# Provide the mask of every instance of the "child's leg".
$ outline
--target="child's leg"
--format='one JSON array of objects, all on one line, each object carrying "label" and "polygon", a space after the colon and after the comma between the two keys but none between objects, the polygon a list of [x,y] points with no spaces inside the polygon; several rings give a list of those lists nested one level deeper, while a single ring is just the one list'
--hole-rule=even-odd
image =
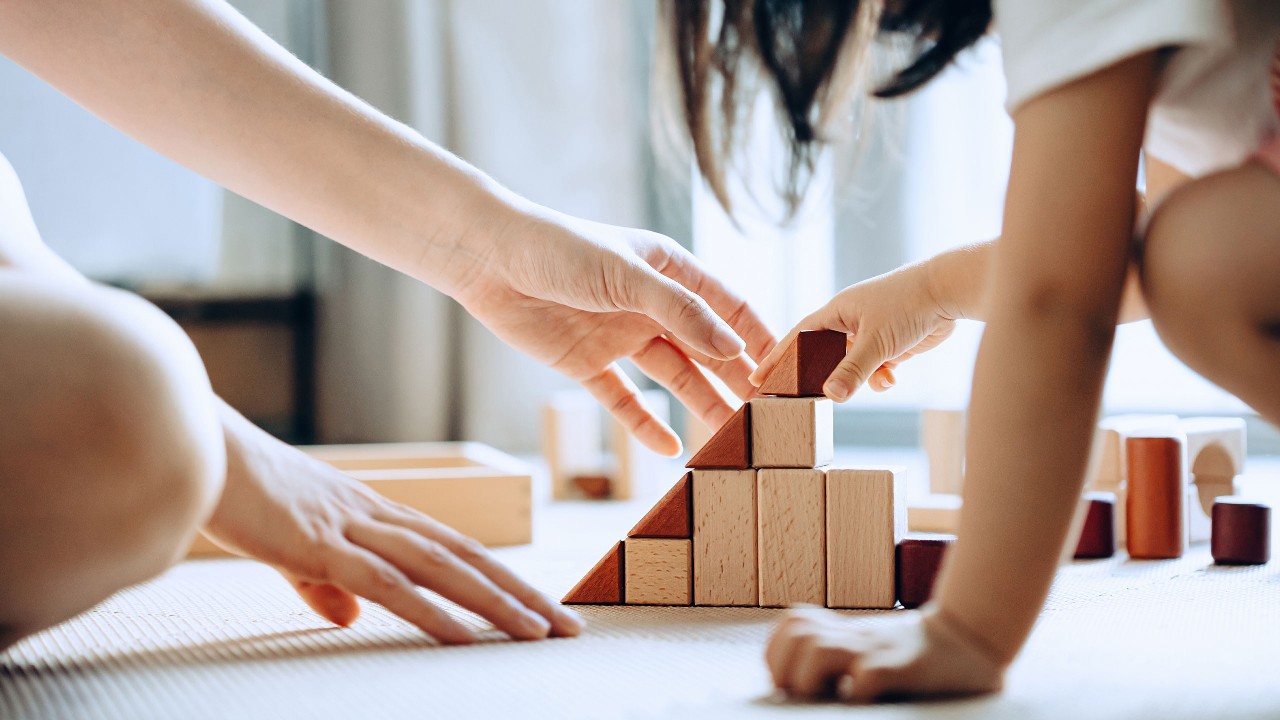
[{"label": "child's leg", "polygon": [[1143,286],[1156,328],[1167,346],[1189,366],[1242,399],[1273,423],[1280,423],[1280,260],[1280,173],[1257,158],[1239,167],[1187,183],[1160,205],[1151,221],[1143,251]]},{"label": "child's leg", "polygon": [[54,283],[12,270],[0,270],[0,579],[0,648],[87,609],[123,587],[150,578],[177,560],[216,502],[225,470],[224,445],[208,383],[194,349],[174,324],[153,307],[132,296],[82,283]]}]

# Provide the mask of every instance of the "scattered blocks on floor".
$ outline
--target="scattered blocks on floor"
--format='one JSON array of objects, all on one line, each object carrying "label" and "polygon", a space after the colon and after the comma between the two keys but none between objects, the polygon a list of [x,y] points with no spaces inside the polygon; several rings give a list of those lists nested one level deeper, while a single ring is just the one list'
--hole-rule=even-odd
[{"label": "scattered blocks on floor", "polygon": [[1183,475],[1185,451],[1184,440],[1176,430],[1168,433],[1146,433],[1126,438],[1128,494],[1127,509],[1127,546],[1130,557],[1136,559],[1169,559],[1181,557],[1188,542],[1184,504],[1186,497]]},{"label": "scattered blocks on floor", "polygon": [[[477,443],[377,443],[373,444],[311,446],[299,448],[308,454],[348,474],[385,497],[424,513],[489,546],[500,546],[526,544],[532,541],[532,467],[493,448]],[[215,557],[229,554],[200,535],[187,553],[189,557]]]},{"label": "scattered blocks on floor", "polygon": [[1074,559],[1093,559],[1110,558],[1115,554],[1116,546],[1115,526],[1116,510],[1116,497],[1114,493],[1098,491],[1090,491],[1085,494],[1084,501],[1086,503],[1085,516],[1078,541],[1073,555]]},{"label": "scattered blocks on floor", "polygon": [[966,414],[964,410],[925,409],[921,411],[920,431],[921,435],[921,444],[926,455],[928,464],[930,493],[938,494],[960,494],[963,486],[966,434]]},{"label": "scattered blocks on floor", "polygon": [[962,501],[961,496],[952,494],[930,494],[914,498],[910,501],[907,512],[908,528],[911,532],[923,532],[955,534],[958,530]]},{"label": "scattered blocks on floor", "polygon": [[[609,418],[609,442],[612,458],[604,453],[604,417],[597,401],[585,390],[569,390],[553,394],[543,408],[542,419],[543,453],[551,480],[553,499],[627,499],[646,492],[644,485],[659,476],[666,460],[643,446],[615,419]],[[664,422],[670,415],[670,400],[663,390],[641,392],[642,403]]]},{"label": "scattered blocks on floor", "polygon": [[1270,557],[1270,533],[1271,511],[1269,505],[1238,498],[1221,498],[1213,504],[1211,552],[1216,563],[1224,565],[1255,565],[1268,563]]},{"label": "scattered blocks on floor", "polygon": [[954,541],[955,537],[945,536],[936,537],[908,537],[899,542],[896,549],[897,573],[896,594],[898,600],[904,608],[912,609],[923,605],[931,596],[934,584],[947,550]]}]

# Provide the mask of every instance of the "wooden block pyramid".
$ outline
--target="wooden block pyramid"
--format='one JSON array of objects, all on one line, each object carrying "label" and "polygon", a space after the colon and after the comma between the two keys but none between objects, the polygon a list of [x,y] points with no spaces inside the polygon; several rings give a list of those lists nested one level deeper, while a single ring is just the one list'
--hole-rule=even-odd
[{"label": "wooden block pyramid", "polygon": [[843,357],[846,334],[829,331],[800,332],[759,390],[767,396],[749,400],[689,462],[688,471],[562,600],[572,604],[743,606],[781,607],[801,602],[837,608],[890,608],[896,604],[896,547],[907,531],[906,494],[902,472],[893,468],[833,467],[833,405],[822,395],[822,384]]}]

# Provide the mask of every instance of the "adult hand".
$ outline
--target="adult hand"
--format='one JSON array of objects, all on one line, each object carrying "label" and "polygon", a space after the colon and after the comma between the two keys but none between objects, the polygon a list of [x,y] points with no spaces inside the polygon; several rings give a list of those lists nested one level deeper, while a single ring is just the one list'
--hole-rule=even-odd
[{"label": "adult hand", "polygon": [[706,366],[744,400],[755,392],[748,379],[755,363],[775,345],[774,338],[748,304],[707,272],[689,252],[661,234],[585,221],[545,211],[522,212],[501,227],[485,253],[474,263],[473,281],[457,290],[457,299],[498,337],[580,383],[643,443],[660,454],[675,455],[681,450],[677,435],[642,404],[638,390],[617,365],[619,358],[630,358],[637,368],[665,387],[712,429],[721,426],[734,412],[696,365]]},{"label": "adult hand", "polygon": [[204,532],[221,547],[271,565],[283,574],[311,607],[328,620],[343,627],[352,623],[360,613],[356,595],[375,601],[443,643],[466,643],[476,639],[471,631],[416,590],[424,587],[485,618],[516,640],[578,635],[584,625],[579,617],[517,578],[481,545],[421,513],[388,500],[348,476],[268,436],[225,406],[222,412],[228,447],[228,471],[222,496]]},{"label": "adult hand", "polygon": [[938,346],[954,331],[954,317],[938,302],[930,284],[929,267],[926,263],[905,267],[851,286],[843,290],[822,307],[798,323],[761,363],[751,377],[752,383],[760,384],[781,358],[783,351],[801,330],[829,329],[848,333],[851,337],[845,357],[824,384],[825,395],[837,401],[844,401],[866,381],[877,391],[887,390],[895,383],[893,369],[907,359]]}]

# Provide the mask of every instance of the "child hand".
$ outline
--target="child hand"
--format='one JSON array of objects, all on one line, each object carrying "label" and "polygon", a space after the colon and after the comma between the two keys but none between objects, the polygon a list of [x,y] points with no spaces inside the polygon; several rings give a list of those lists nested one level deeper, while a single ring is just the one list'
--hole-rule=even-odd
[{"label": "child hand", "polygon": [[853,285],[843,290],[824,306],[801,321],[760,363],[749,379],[758,387],[780,359],[785,349],[800,330],[828,329],[846,332],[851,336],[845,358],[829,377],[824,388],[825,394],[836,401],[844,401],[866,381],[877,391],[888,390],[895,382],[892,369],[908,358],[934,348],[953,332],[955,315],[945,310],[937,300],[930,284],[928,262],[905,267]]},{"label": "child hand", "polygon": [[990,654],[947,626],[935,613],[913,612],[867,624],[855,624],[830,611],[817,608],[793,609],[776,627],[764,653],[775,686],[793,699],[837,698],[846,702],[867,703],[878,701],[964,696],[991,693],[1001,688],[1005,665],[993,659]]}]

